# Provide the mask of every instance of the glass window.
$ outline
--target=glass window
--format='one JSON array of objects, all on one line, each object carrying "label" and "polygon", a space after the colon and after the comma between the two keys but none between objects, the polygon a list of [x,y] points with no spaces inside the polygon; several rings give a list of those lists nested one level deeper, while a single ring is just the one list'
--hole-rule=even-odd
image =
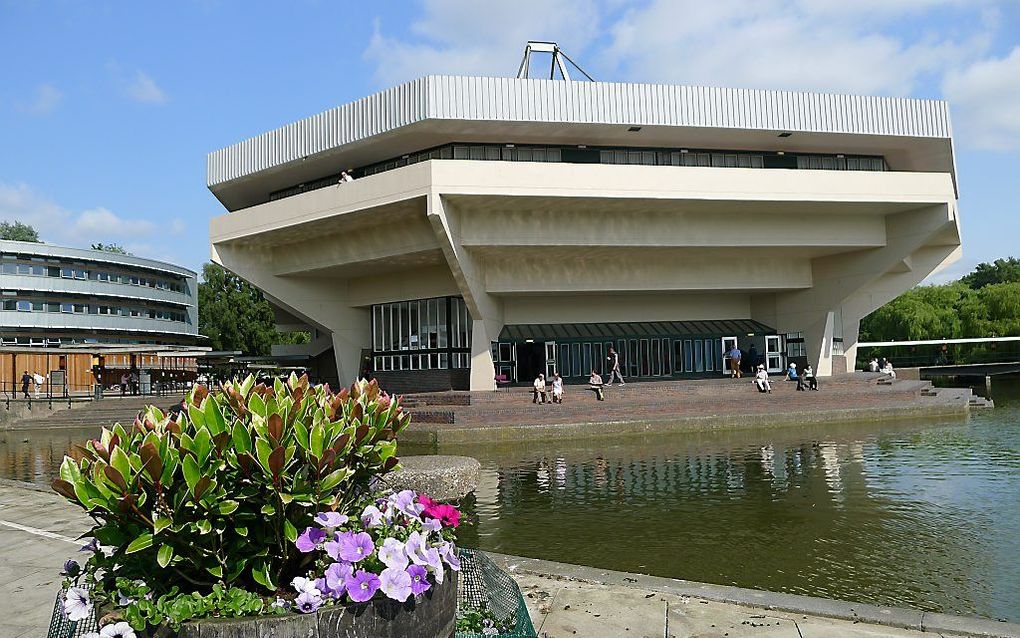
[{"label": "glass window", "polygon": [[704,372],[704,342],[700,339],[694,341],[694,372]]},{"label": "glass window", "polygon": [[629,376],[639,376],[638,340],[633,339],[628,342],[627,358],[625,361],[627,368],[629,368]]},{"label": "glass window", "polygon": [[654,339],[651,344],[652,346],[652,367],[651,372],[653,376],[662,376],[662,352],[661,341],[658,339]]},{"label": "glass window", "polygon": [[684,371],[687,372],[694,372],[693,361],[693,341],[688,339],[683,341],[683,349]]},{"label": "glass window", "polygon": [[589,374],[593,368],[592,355],[592,343],[584,343],[582,347],[582,364],[581,369],[582,375]]},{"label": "glass window", "polygon": [[578,377],[582,375],[582,364],[580,350],[580,343],[570,344],[571,348],[571,376]]},{"label": "glass window", "polygon": [[30,312],[32,308],[31,302],[26,300],[17,300],[17,311]]}]

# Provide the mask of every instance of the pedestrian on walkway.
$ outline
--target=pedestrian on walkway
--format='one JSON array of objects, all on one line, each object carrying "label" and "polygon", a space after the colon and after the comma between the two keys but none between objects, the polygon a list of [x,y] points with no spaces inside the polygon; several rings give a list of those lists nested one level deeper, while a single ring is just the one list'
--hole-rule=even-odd
[{"label": "pedestrian on walkway", "polygon": [[46,378],[37,372],[33,374],[34,390],[35,398],[39,399],[41,388],[46,383]]},{"label": "pedestrian on walkway", "polygon": [[614,378],[619,381],[620,385],[626,385],[622,375],[619,360],[619,356],[613,347],[611,345],[608,350],[607,362],[609,370],[608,379],[606,385],[607,387],[611,387],[614,381]]},{"label": "pedestrian on walkway", "polygon": [[26,369],[21,377],[23,398],[28,399],[30,398],[29,393],[29,386],[33,381],[32,377]]},{"label": "pedestrian on walkway", "polygon": [[729,359],[729,363],[731,378],[736,378],[738,379],[742,377],[741,362],[742,354],[735,341],[730,351],[728,351],[727,355]]},{"label": "pedestrian on walkway", "polygon": [[544,374],[540,373],[533,383],[534,392],[533,403],[540,403],[545,404],[547,401],[547,389]]}]

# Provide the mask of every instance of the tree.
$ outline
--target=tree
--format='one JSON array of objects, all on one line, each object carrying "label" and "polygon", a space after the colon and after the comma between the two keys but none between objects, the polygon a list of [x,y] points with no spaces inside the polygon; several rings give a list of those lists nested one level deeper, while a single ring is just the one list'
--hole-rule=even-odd
[{"label": "tree", "polygon": [[268,356],[273,343],[304,343],[308,341],[307,333],[282,334],[277,331],[274,314],[270,305],[259,290],[244,280],[216,264],[207,263],[203,266],[202,281],[198,286],[199,332],[209,338],[213,350],[241,351],[246,355],[255,356]]},{"label": "tree", "polygon": [[12,222],[0,222],[0,240],[8,240],[41,243],[38,233],[32,226],[23,223],[19,221]]},{"label": "tree", "polygon": [[92,249],[116,254],[127,255],[132,255],[119,244],[114,243],[106,244],[100,242],[91,244]]},{"label": "tree", "polygon": [[992,264],[986,263],[979,263],[974,271],[961,278],[962,282],[975,289],[979,289],[992,284],[1020,282],[1020,258],[1009,257],[1005,259],[997,259]]}]

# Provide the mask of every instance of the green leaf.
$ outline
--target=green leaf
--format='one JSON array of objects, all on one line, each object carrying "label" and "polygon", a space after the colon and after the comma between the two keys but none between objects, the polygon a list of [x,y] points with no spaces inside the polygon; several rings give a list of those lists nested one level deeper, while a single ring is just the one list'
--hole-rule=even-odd
[{"label": "green leaf", "polygon": [[248,527],[244,526],[238,526],[236,527],[235,528],[235,532],[239,535],[243,537],[247,537],[248,535]]},{"label": "green leaf", "polygon": [[269,563],[262,562],[252,567],[252,574],[253,578],[257,583],[270,590],[275,590],[275,586],[270,575],[270,568]]},{"label": "green leaf", "polygon": [[267,411],[266,403],[259,394],[252,393],[248,400],[248,408],[251,412],[260,416],[266,419]]},{"label": "green leaf", "polygon": [[260,438],[256,440],[256,452],[259,463],[263,469],[267,474],[271,474],[269,459],[272,453],[272,449],[266,440]]},{"label": "green leaf", "polygon": [[193,493],[197,484],[201,477],[201,472],[197,462],[192,455],[185,455],[183,462],[183,472],[186,483],[190,491]]},{"label": "green leaf", "polygon": [[320,490],[324,492],[328,492],[334,489],[341,483],[349,479],[353,472],[351,468],[346,467],[335,470],[322,479],[320,483]]},{"label": "green leaf", "polygon": [[127,482],[131,481],[133,475],[129,457],[119,445],[111,451],[110,465],[116,469]]},{"label": "green leaf", "polygon": [[214,436],[226,430],[226,426],[224,418],[217,402],[214,397],[210,395],[205,401],[203,405],[203,411],[205,418],[206,426]]},{"label": "green leaf", "polygon": [[159,548],[157,555],[157,563],[164,568],[168,565],[173,557],[174,553],[173,546],[165,544]]},{"label": "green leaf", "polygon": [[81,473],[77,463],[70,456],[64,456],[60,466],[60,478],[72,484],[74,484],[81,479]]},{"label": "green leaf", "polygon": [[261,513],[270,516],[275,514],[276,510],[273,504],[265,504],[261,509]]},{"label": "green leaf", "polygon": [[321,458],[324,449],[325,429],[322,423],[316,424],[318,425],[313,426],[310,432],[309,451],[317,458]]},{"label": "green leaf", "polygon": [[211,574],[218,578],[222,578],[223,572],[221,566],[217,566],[213,567],[207,567],[206,570]]},{"label": "green leaf", "polygon": [[302,421],[296,420],[293,424],[296,440],[303,450],[309,450],[309,430]]},{"label": "green leaf", "polygon": [[196,522],[196,525],[201,535],[207,534],[212,531],[212,527],[211,522],[207,519],[201,519]]},{"label": "green leaf", "polygon": [[168,517],[159,516],[154,521],[154,534],[157,534],[171,525],[172,521]]},{"label": "green leaf", "polygon": [[209,428],[203,427],[196,434],[194,438],[194,450],[196,454],[199,466],[204,466],[212,448],[212,436]]},{"label": "green leaf", "polygon": [[238,501],[232,500],[227,500],[220,502],[217,506],[218,512],[222,515],[227,515],[231,514],[238,509],[239,505]]},{"label": "green leaf", "polygon": [[153,544],[153,535],[149,533],[143,533],[130,542],[125,551],[126,554],[130,554],[150,548]]},{"label": "green leaf", "polygon": [[188,404],[188,415],[192,423],[198,428],[206,426],[206,418],[204,413],[198,406]]},{"label": "green leaf", "polygon": [[232,430],[232,439],[235,449],[239,453],[246,453],[250,455],[252,448],[251,436],[244,424],[240,420],[234,423]]},{"label": "green leaf", "polygon": [[286,538],[291,542],[295,542],[298,536],[298,532],[296,528],[289,520],[284,520],[284,530]]}]

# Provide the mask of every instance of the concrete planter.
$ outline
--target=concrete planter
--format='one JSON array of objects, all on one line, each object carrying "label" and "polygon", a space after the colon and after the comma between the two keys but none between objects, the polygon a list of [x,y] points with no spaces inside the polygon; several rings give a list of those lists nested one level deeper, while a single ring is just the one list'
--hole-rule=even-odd
[{"label": "concrete planter", "polygon": [[457,604],[457,572],[447,571],[447,577],[443,585],[431,589],[417,600],[410,598],[405,604],[387,599],[376,599],[365,603],[326,607],[313,614],[297,614],[234,619],[214,619],[185,624],[179,633],[180,638],[452,638],[455,631]]}]

